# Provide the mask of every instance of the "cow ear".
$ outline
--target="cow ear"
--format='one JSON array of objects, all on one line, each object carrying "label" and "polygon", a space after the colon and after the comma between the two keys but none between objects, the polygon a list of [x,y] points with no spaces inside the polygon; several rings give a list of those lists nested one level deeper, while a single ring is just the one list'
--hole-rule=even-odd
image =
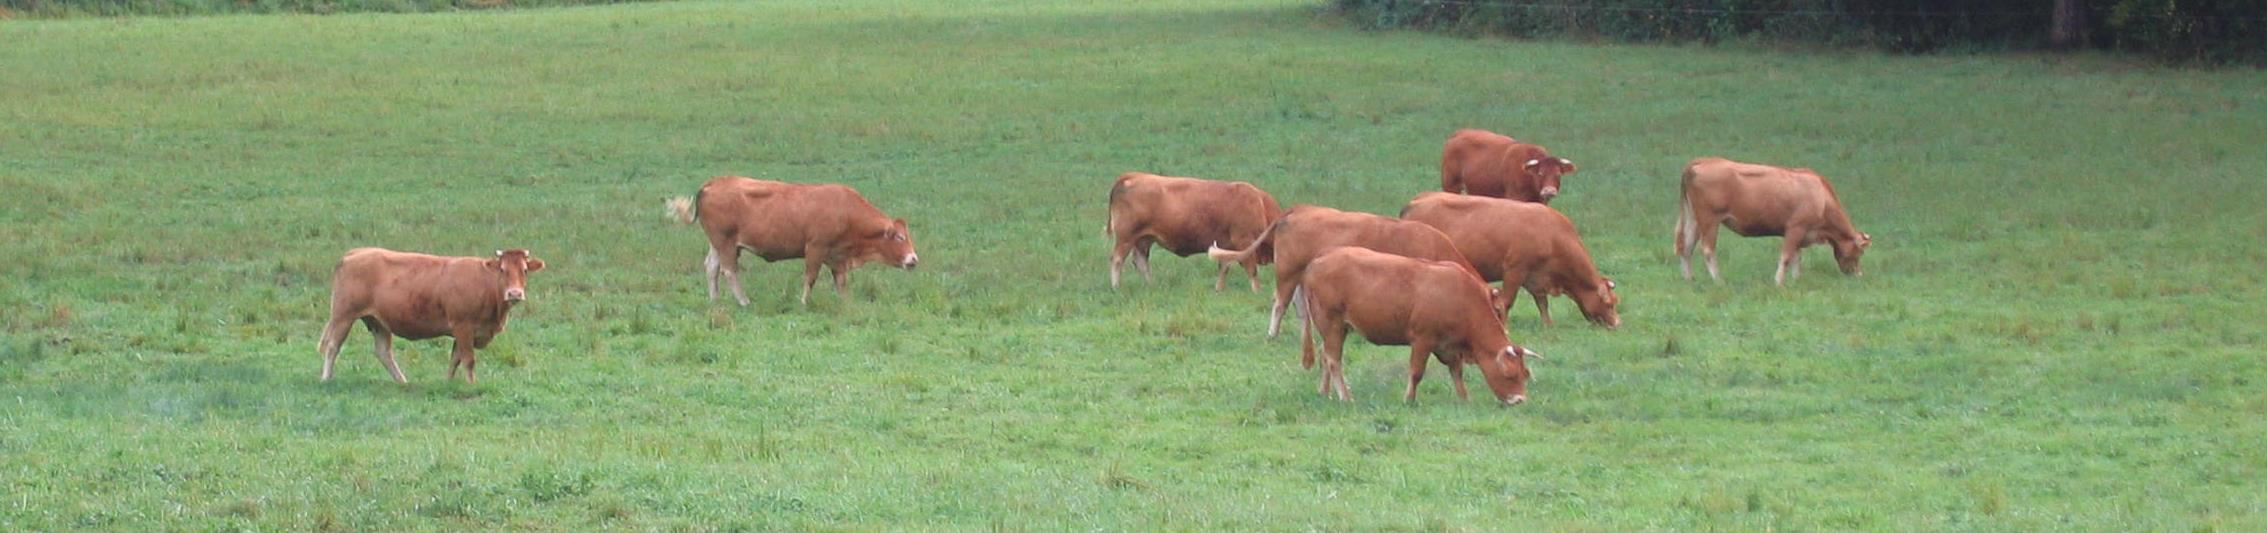
[{"label": "cow ear", "polygon": [[489,259],[484,262],[484,266],[491,269],[500,271],[503,270],[502,264],[500,259]]},{"label": "cow ear", "polygon": [[525,261],[524,272],[528,272],[530,273],[538,271],[544,268],[545,264],[542,260],[530,257]]},{"label": "cow ear", "polygon": [[893,227],[901,233],[909,233],[909,227],[906,221],[903,218],[893,219]]}]

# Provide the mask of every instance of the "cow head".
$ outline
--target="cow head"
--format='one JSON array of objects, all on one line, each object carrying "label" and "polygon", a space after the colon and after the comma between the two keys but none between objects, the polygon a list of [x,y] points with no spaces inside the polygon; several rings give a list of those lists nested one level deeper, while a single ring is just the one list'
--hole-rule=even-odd
[{"label": "cow head", "polygon": [[545,266],[542,260],[532,257],[526,249],[511,249],[496,251],[496,257],[485,262],[486,266],[503,274],[505,281],[503,292],[504,301],[508,304],[524,301],[526,297],[525,284],[526,274],[541,270]]},{"label": "cow head", "polygon": [[1619,299],[1615,290],[1618,286],[1613,280],[1601,276],[1594,281],[1594,290],[1579,290],[1570,295],[1589,321],[1609,329],[1617,329],[1620,323],[1617,310]]},{"label": "cow head", "polygon": [[1871,239],[1869,234],[1863,233],[1858,233],[1854,238],[1832,241],[1833,252],[1839,268],[1843,273],[1855,276],[1862,275],[1860,264],[1860,257],[1870,245]]},{"label": "cow head", "polygon": [[872,231],[860,237],[861,244],[860,257],[863,261],[881,262],[909,270],[917,267],[918,259],[908,225],[904,219],[893,219],[888,226]]},{"label": "cow head", "polygon": [[1540,158],[1527,160],[1524,165],[1527,174],[1533,178],[1533,184],[1538,188],[1537,195],[1541,203],[1547,203],[1559,194],[1562,176],[1577,171],[1574,165],[1569,159],[1545,156]]},{"label": "cow head", "polygon": [[1488,385],[1504,407],[1518,405],[1526,401],[1526,386],[1532,377],[1525,363],[1531,358],[1540,358],[1542,354],[1508,343],[1503,348],[1474,358],[1481,366]]}]

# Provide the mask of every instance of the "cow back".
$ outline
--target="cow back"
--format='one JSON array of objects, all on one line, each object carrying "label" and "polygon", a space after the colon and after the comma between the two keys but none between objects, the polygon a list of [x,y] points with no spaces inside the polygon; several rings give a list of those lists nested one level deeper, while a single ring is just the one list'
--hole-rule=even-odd
[{"label": "cow back", "polygon": [[[1571,220],[1544,204],[1440,193],[1425,193],[1412,200],[1402,211],[1402,218],[1430,226],[1442,232],[1486,281],[1502,281],[1506,270],[1517,264],[1531,268],[1558,264],[1590,264],[1590,258],[1579,242],[1579,237]],[[1595,270],[1588,271],[1567,273],[1587,275]]]},{"label": "cow back", "polygon": [[[1249,183],[1220,181],[1127,172],[1118,179],[1111,193],[1109,230],[1120,240],[1150,238],[1174,254],[1184,256],[1200,253],[1215,245],[1236,249],[1251,247],[1256,239],[1280,213],[1272,196]],[[1264,261],[1272,255],[1264,246],[1257,256]]]},{"label": "cow back", "polygon": [[1378,344],[1406,344],[1417,338],[1426,338],[1449,346],[1494,340],[1505,342],[1489,296],[1489,288],[1458,263],[1413,258],[1361,248],[1345,247],[1331,250],[1311,263],[1304,281],[1314,305],[1341,313],[1365,337]]},{"label": "cow back", "polygon": [[1294,273],[1303,269],[1304,265],[1333,248],[1351,246],[1407,257],[1450,262],[1470,266],[1446,235],[1421,223],[1395,219],[1367,213],[1350,212],[1317,206],[1296,206],[1284,216],[1273,237],[1279,274],[1287,269]]},{"label": "cow back", "polygon": [[894,221],[850,187],[837,184],[799,184],[728,176],[714,179],[704,186],[699,197],[701,220],[704,229],[714,235],[725,235],[768,260],[800,257],[809,246],[827,248],[862,239],[870,239],[894,226]]},{"label": "cow back", "polygon": [[334,272],[332,294],[334,313],[375,317],[396,335],[415,340],[450,334],[454,325],[466,324],[481,332],[501,330],[510,306],[503,301],[504,274],[487,266],[483,257],[447,257],[375,248],[356,248],[345,255]]}]

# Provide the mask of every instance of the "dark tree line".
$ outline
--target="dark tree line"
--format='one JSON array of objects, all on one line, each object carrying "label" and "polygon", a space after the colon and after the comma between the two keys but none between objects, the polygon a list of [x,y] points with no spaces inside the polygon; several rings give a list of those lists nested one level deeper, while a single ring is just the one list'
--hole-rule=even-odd
[{"label": "dark tree line", "polygon": [[1336,0],[1338,10],[1372,27],[1418,27],[1530,37],[1608,38],[1637,41],[1705,41],[1757,39],[1872,47],[1903,52],[1925,52],[1949,49],[2099,49],[2146,53],[2179,62],[2267,64],[2267,0],[2027,0],[1996,2],[1961,0]]}]

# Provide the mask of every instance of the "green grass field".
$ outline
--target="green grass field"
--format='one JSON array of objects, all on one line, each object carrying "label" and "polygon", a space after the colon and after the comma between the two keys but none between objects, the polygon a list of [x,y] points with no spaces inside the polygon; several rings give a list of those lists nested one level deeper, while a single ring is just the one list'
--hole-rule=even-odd
[{"label": "green grass field", "polygon": [[[0,482],[0,530],[424,529],[1589,530],[2267,530],[2267,312],[2266,72],[2167,70],[2109,57],[1948,56],[1511,42],[1350,30],[1303,1],[678,3],[425,15],[260,16],[0,22]],[[1555,206],[1570,214],[1624,299],[1621,331],[1592,328],[1562,299],[1556,328],[1540,328],[1525,301],[1512,315],[1512,338],[1544,353],[1527,406],[1456,402],[1437,365],[1415,405],[1399,402],[1406,350],[1350,344],[1351,404],[1320,399],[1291,339],[1264,339],[1265,295],[1211,292],[1210,262],[1158,255],[1156,283],[1107,288],[1104,200],[1111,178],[1127,170],[1252,181],[1285,201],[1387,213],[1436,183],[1440,143],[1456,127],[1486,127],[1542,143],[1581,165]],[[705,301],[700,231],[663,219],[662,202],[720,174],[850,184],[914,228],[922,269],[856,271],[847,300],[820,288],[808,310],[794,305],[797,266],[756,262],[745,272],[752,308]],[[445,382],[446,341],[396,343],[411,386],[391,384],[357,327],[331,383],[317,382],[328,275],[339,255],[361,245],[467,256],[524,246],[548,262],[507,331],[483,353],[479,386]],[[1770,286],[1776,240],[1726,238],[1723,284],[1680,280],[1669,239],[1679,166],[1702,154],[1817,168],[1834,180],[1860,227],[1876,236],[1862,279],[1836,274],[1827,251],[1811,249],[1800,281]]]}]

